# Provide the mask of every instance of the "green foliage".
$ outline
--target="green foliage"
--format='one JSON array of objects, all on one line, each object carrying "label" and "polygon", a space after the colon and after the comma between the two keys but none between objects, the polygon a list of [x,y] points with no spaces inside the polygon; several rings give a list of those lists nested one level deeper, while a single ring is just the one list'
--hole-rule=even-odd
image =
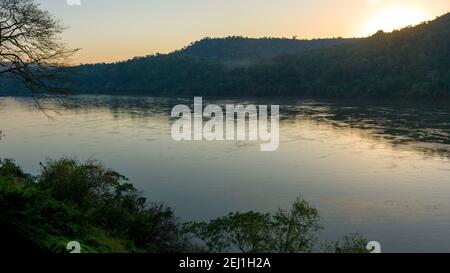
[{"label": "green foliage", "polygon": [[186,223],[183,228],[184,232],[190,236],[192,240],[199,239],[204,242],[205,251],[210,252],[222,252],[239,251],[245,253],[284,253],[307,252],[312,251],[316,237],[316,232],[320,229],[318,212],[305,201],[299,198],[292,204],[292,208],[288,211],[280,209],[276,214],[263,214],[255,212],[243,213],[233,213],[225,217],[218,218],[209,222],[193,223]]},{"label": "green foliage", "polygon": [[369,241],[359,234],[355,233],[353,234],[347,235],[338,240],[338,241],[325,244],[325,252],[334,253],[370,253],[370,251],[366,248]]},{"label": "green foliage", "polygon": [[19,167],[9,160],[2,161],[0,168],[0,209],[2,213],[1,224],[6,234],[14,234],[14,238],[20,237],[23,245],[28,245],[30,249],[36,249],[47,252],[63,252],[68,241],[78,240],[82,244],[86,252],[132,252],[136,251],[155,252],[168,252],[179,251],[184,247],[182,239],[178,232],[178,226],[171,209],[159,205],[147,203],[146,199],[130,184],[124,183],[125,177],[111,170],[106,169],[97,162],[88,162],[84,164],[72,159],[62,159],[57,161],[49,160],[42,164],[41,175],[35,178],[23,173]]},{"label": "green foliage", "polygon": [[311,251],[316,239],[315,234],[321,227],[319,224],[319,215],[317,209],[310,206],[310,204],[302,199],[298,198],[292,205],[291,209],[288,211],[280,209],[273,217],[272,226],[273,225],[272,244],[276,246],[276,251],[284,253],[303,252],[307,252]]},{"label": "green foliage", "polygon": [[17,166],[13,160],[9,159],[1,160],[0,158],[0,177],[8,178],[12,178],[29,179],[30,177],[24,173],[22,169],[18,166]]},{"label": "green foliage", "polygon": [[254,212],[242,213],[232,213],[227,216],[215,219],[207,223],[203,222],[197,223],[198,222],[185,223],[183,227],[183,232],[192,240],[199,239],[204,242],[204,252],[211,252],[222,253],[237,250],[246,253],[265,252],[267,248],[267,239],[266,235],[270,232],[270,228],[271,224],[269,215]]},{"label": "green foliage", "polygon": [[328,46],[344,44],[354,41],[356,39],[341,39],[343,38],[329,39],[301,40],[282,38],[266,38],[258,39],[235,36],[223,38],[210,38],[208,37],[193,43],[179,51],[174,52],[173,55],[203,59],[218,62],[224,64],[228,67],[236,67],[253,65],[259,62],[268,61],[277,56],[285,54],[298,54],[306,50]]},{"label": "green foliage", "polygon": [[0,221],[2,229],[2,236],[6,235],[6,239],[14,238],[18,242],[22,242],[26,249],[31,249],[41,251],[60,251],[65,248],[64,241],[68,242],[68,237],[77,238],[82,230],[82,225],[84,221],[82,216],[73,206],[56,201],[46,192],[41,191],[29,181],[24,179],[20,176],[15,178],[9,175],[3,176],[12,167],[10,162],[0,167],[0,210],[2,214]]},{"label": "green foliage", "polygon": [[[75,160],[66,158],[59,160],[48,160],[42,164],[41,174],[36,177],[26,174],[11,160],[0,160],[0,234],[4,247],[10,251],[52,252],[63,253],[69,240],[81,242],[83,252],[183,252],[187,251],[263,253],[275,252],[280,253],[310,252],[315,250],[316,236],[320,228],[318,211],[300,198],[295,201],[289,210],[280,209],[271,215],[254,212],[243,213],[237,212],[208,222],[186,223],[180,227],[171,209],[157,204],[150,203],[130,184],[125,182],[126,178],[114,171],[107,169],[101,164],[95,161],[81,163]],[[326,252],[365,252],[366,240],[358,235],[350,235],[337,242],[326,244]]]}]

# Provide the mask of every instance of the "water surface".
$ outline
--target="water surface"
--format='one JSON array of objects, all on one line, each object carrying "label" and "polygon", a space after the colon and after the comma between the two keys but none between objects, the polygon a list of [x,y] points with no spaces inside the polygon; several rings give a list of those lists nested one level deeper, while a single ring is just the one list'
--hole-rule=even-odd
[{"label": "water surface", "polygon": [[344,233],[359,232],[369,239],[380,241],[384,251],[394,252],[399,251],[450,251],[450,108],[445,105],[425,105],[421,103],[389,103],[331,102],[291,99],[286,101],[244,100],[209,100],[218,104],[237,103],[281,104],[280,149],[271,153],[260,152],[260,142],[174,142],[170,135],[171,120],[169,116],[172,106],[179,103],[192,104],[193,99],[137,98],[127,97],[75,97],[69,109],[48,102],[46,113],[37,109],[31,98],[0,97],[0,158],[13,158],[29,172],[38,173],[40,160],[65,156],[75,157],[81,160],[98,159],[127,176],[150,200],[162,202],[173,207],[182,220],[203,220],[224,215],[232,211],[272,211],[279,207],[286,208],[299,194],[319,209],[325,229],[321,234],[322,240],[331,240]]}]

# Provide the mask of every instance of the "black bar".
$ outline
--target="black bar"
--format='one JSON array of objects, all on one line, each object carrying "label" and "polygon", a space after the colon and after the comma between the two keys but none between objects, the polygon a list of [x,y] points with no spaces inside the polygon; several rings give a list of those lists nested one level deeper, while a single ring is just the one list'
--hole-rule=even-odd
[{"label": "black bar", "polygon": [[[30,256],[24,255],[10,256],[1,256],[0,260],[3,268],[4,263],[10,263],[17,269],[21,266],[31,266],[36,270],[40,267],[46,270],[55,269],[59,272],[71,271],[76,272],[105,272],[109,271],[134,272],[258,272],[318,272],[324,270],[331,272],[344,272],[351,271],[364,272],[368,271],[377,272],[386,272],[398,268],[400,273],[410,269],[424,268],[433,273],[430,266],[438,266],[441,262],[444,266],[450,258],[450,254],[110,254],[69,254],[67,255],[42,255]],[[182,267],[183,262],[188,260],[195,262],[196,267]],[[213,261],[211,268],[207,267],[205,261]]]}]

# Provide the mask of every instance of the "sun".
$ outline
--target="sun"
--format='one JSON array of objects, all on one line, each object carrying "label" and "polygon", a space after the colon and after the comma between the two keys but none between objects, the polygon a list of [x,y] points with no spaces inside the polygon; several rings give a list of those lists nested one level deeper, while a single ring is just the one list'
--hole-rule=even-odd
[{"label": "sun", "polygon": [[410,25],[416,25],[427,20],[427,15],[419,10],[404,8],[399,8],[395,9],[386,10],[373,17],[369,23],[365,26],[362,32],[362,36],[368,36],[372,35],[378,31],[382,30],[386,32],[390,32],[394,30],[409,26]]}]

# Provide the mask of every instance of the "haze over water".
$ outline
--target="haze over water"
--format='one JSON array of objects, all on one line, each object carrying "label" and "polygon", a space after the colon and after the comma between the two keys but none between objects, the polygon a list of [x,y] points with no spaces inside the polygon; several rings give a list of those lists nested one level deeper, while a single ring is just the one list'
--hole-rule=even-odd
[{"label": "haze over water", "polygon": [[192,98],[178,99],[93,96],[81,96],[74,99],[72,108],[58,108],[58,113],[50,113],[51,120],[35,107],[32,98],[0,97],[0,157],[14,159],[29,172],[37,173],[41,161],[48,157],[74,156],[81,160],[97,159],[128,177],[152,201],[164,202],[174,208],[180,219],[201,220],[222,216],[233,211],[272,211],[280,207],[285,208],[299,195],[319,209],[325,229],[320,237],[325,240],[336,239],[337,234],[359,232],[369,239],[379,241],[384,251],[450,251],[450,110],[444,105],[424,105],[420,102],[391,105],[356,102],[337,102],[294,100],[276,102],[262,100],[208,100],[221,105],[228,103],[251,104],[281,104],[280,147],[276,152],[262,153],[258,142],[174,142],[170,134],[170,110],[176,104],[192,104]]}]

